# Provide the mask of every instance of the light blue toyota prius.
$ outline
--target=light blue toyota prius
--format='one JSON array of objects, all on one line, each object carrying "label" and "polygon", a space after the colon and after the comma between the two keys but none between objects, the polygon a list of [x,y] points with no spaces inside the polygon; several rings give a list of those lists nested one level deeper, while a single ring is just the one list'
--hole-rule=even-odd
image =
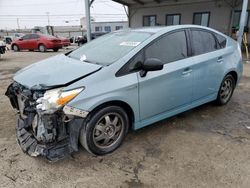
[{"label": "light blue toyota prius", "polygon": [[191,25],[134,29],[119,31],[111,33],[94,40],[71,52],[55,56],[31,65],[17,72],[14,78],[14,82],[8,87],[6,94],[9,98],[12,105],[19,113],[16,129],[18,142],[24,152],[32,156],[44,156],[48,159],[54,161],[64,157],[78,150],[78,142],[90,153],[97,155],[102,155],[112,152],[121,145],[129,129],[138,129],[211,101],[216,101],[220,106],[228,103],[241,77],[243,67],[240,47],[234,40],[219,32],[209,28]]}]

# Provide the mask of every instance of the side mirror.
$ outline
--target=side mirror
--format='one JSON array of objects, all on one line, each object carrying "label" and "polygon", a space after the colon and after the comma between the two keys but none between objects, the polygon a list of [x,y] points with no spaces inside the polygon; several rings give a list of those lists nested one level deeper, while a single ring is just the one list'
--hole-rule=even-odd
[{"label": "side mirror", "polygon": [[144,63],[142,65],[142,69],[140,73],[141,78],[142,77],[145,77],[148,71],[156,71],[161,70],[163,69],[163,65],[164,63],[160,60],[156,58],[149,58],[147,59],[146,59]]},{"label": "side mirror", "polygon": [[24,39],[22,38],[17,39],[20,41],[21,41]]}]

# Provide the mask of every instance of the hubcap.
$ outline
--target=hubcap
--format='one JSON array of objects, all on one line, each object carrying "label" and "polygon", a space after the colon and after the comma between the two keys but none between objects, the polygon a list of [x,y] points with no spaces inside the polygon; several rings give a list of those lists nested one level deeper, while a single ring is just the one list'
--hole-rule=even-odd
[{"label": "hubcap", "polygon": [[105,115],[104,115],[95,126],[94,130],[93,135],[94,144],[99,147],[102,148],[109,147],[115,144],[122,134],[124,127],[124,123],[120,115],[116,113],[110,113]]},{"label": "hubcap", "polygon": [[43,45],[40,45],[39,49],[40,47],[40,51],[44,52],[43,51],[45,50]]},{"label": "hubcap", "polygon": [[232,80],[228,78],[228,79],[225,80],[221,88],[220,95],[221,99],[225,101],[226,102],[228,101],[232,93],[233,89],[233,85]]},{"label": "hubcap", "polygon": [[13,48],[14,48],[14,51],[17,51],[18,49],[18,48],[15,44]]}]

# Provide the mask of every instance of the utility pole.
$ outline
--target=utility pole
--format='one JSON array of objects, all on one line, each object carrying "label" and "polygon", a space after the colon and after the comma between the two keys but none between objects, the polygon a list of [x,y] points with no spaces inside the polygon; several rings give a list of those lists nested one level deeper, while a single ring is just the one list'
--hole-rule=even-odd
[{"label": "utility pole", "polygon": [[17,19],[17,24],[18,30],[20,30],[19,19],[18,17]]},{"label": "utility pole", "polygon": [[85,15],[86,19],[85,17],[86,21],[87,36],[87,41],[89,42],[91,39],[91,26],[90,11],[90,4],[89,0],[85,0]]},{"label": "utility pole", "polygon": [[242,7],[242,9],[240,21],[240,25],[238,37],[237,41],[241,47],[242,42],[242,38],[243,38],[244,31],[246,20],[247,14],[248,0],[243,0]]},{"label": "utility pole", "polygon": [[49,12],[46,12],[48,21],[48,27],[50,25],[50,21]]}]

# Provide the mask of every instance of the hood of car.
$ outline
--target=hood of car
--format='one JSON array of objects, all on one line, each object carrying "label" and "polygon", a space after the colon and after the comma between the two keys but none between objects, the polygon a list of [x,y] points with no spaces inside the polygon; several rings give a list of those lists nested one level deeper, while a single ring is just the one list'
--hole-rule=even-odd
[{"label": "hood of car", "polygon": [[101,65],[92,64],[73,59],[68,57],[63,54],[61,54],[41,61],[22,69],[16,73],[13,79],[17,82],[26,87],[30,89],[37,90],[49,89],[50,88],[62,86],[72,83],[89,75],[101,69]]}]

